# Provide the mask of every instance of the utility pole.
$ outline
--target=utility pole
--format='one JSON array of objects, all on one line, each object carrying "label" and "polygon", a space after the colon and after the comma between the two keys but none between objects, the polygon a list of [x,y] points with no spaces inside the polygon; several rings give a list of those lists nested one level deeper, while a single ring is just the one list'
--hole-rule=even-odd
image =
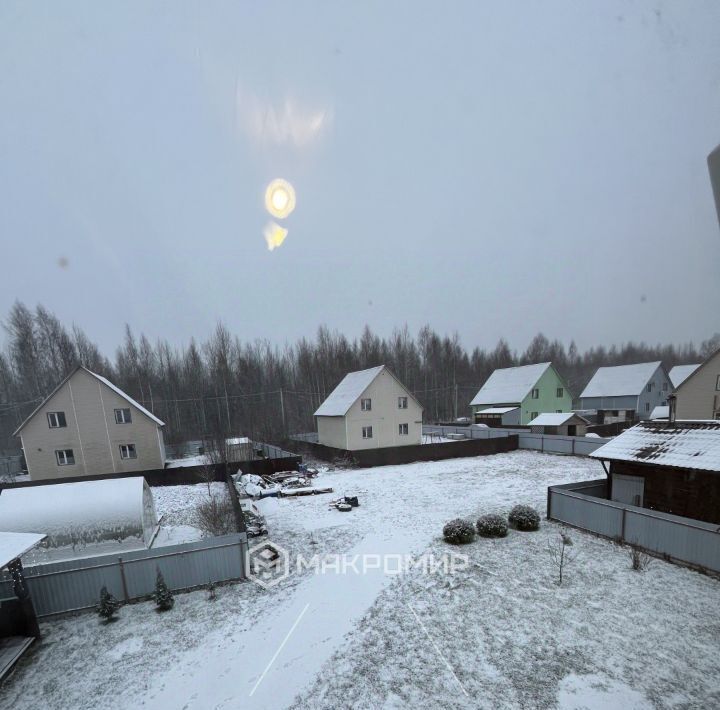
[{"label": "utility pole", "polygon": [[281,414],[283,433],[284,437],[287,433],[285,414],[284,401],[283,389],[281,387],[279,391],[280,397],[280,402]]},{"label": "utility pole", "polygon": [[454,385],[454,419],[457,420],[458,414],[458,386],[456,382]]}]

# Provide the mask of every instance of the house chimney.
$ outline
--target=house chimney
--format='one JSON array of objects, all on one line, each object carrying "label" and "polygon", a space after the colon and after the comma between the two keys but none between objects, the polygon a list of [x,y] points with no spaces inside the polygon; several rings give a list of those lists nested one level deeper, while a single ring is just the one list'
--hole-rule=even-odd
[{"label": "house chimney", "polygon": [[669,409],[668,424],[673,425],[676,419],[676,394],[671,394],[668,398]]}]

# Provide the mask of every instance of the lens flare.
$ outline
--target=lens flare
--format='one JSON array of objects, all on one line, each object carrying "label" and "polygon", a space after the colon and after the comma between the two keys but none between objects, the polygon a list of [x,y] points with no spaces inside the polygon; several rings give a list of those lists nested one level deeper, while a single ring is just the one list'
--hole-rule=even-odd
[{"label": "lens flare", "polygon": [[269,251],[272,251],[282,245],[289,231],[274,222],[269,222],[264,229],[264,235],[267,245]]},{"label": "lens flare", "polygon": [[266,189],[265,196],[265,206],[268,212],[274,217],[279,219],[283,219],[289,216],[295,208],[296,200],[295,191],[291,184],[285,180],[279,178],[272,181]]}]

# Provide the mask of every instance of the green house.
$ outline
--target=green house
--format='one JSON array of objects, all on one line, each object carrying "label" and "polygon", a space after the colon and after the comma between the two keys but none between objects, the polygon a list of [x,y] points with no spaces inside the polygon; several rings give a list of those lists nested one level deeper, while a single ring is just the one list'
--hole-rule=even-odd
[{"label": "green house", "polygon": [[475,423],[485,423],[491,426],[510,425],[525,426],[541,413],[559,413],[572,411],[573,398],[566,385],[551,363],[542,363],[495,370],[470,403]]}]

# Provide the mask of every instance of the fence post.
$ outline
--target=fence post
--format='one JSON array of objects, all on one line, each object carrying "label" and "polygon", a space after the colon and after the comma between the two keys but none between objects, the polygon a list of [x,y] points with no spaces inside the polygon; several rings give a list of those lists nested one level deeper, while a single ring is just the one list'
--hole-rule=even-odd
[{"label": "fence post", "polygon": [[627,509],[623,507],[622,511],[621,534],[621,542],[625,543],[626,516]]},{"label": "fence post", "polygon": [[126,578],[123,560],[122,561],[122,557],[118,557],[118,561],[124,598],[125,602],[129,601],[129,597]]},{"label": "fence post", "polygon": [[573,438],[571,439],[572,443],[572,455],[575,455],[575,438]]}]

